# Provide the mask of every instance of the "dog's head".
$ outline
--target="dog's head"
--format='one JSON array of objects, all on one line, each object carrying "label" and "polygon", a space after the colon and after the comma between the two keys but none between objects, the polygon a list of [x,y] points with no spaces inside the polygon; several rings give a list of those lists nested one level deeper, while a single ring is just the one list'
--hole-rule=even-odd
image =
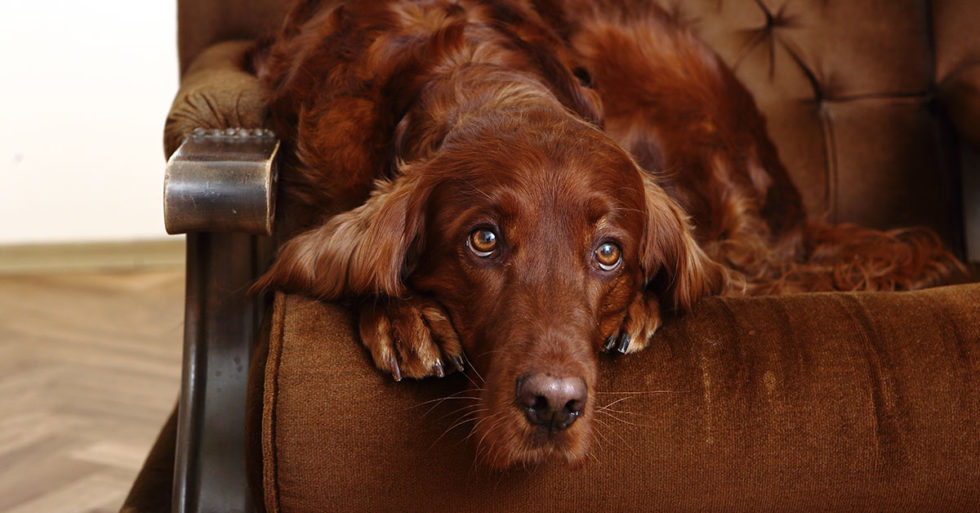
[{"label": "dog's head", "polygon": [[542,115],[540,119],[524,116],[512,126],[476,128],[447,138],[433,159],[403,165],[399,178],[381,183],[366,204],[286,243],[266,281],[326,298],[359,295],[401,296],[409,291],[434,299],[446,309],[474,368],[485,381],[480,394],[480,417],[475,426],[484,459],[493,467],[505,467],[517,462],[537,462],[554,455],[574,463],[582,462],[590,444],[599,354],[609,336],[618,332],[632,303],[638,300],[670,309],[687,309],[701,296],[718,290],[724,279],[723,270],[704,255],[693,239],[682,211],[622,149],[592,125]]}]

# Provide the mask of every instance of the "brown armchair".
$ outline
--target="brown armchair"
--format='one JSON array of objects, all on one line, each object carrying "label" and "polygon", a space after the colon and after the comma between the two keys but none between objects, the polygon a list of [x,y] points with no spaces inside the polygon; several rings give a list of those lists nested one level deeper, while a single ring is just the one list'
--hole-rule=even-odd
[{"label": "brown armchair", "polygon": [[[691,315],[668,322],[647,351],[629,357],[604,359],[601,371],[609,405],[593,459],[578,471],[555,466],[497,474],[473,465],[474,448],[464,429],[453,429],[455,406],[417,407],[463,388],[462,377],[395,384],[372,368],[342,307],[280,294],[271,302],[247,299],[244,292],[271,253],[276,144],[268,133],[198,132],[194,129],[262,128],[264,116],[258,85],[244,63],[249,42],[277,25],[285,7],[273,0],[179,1],[182,84],[166,126],[168,228],[189,234],[184,376],[178,415],[167,422],[122,511],[428,511],[663,510],[978,511],[980,498],[980,284],[965,284],[912,293],[805,294],[779,297],[708,299]],[[878,228],[911,225],[931,226],[962,256],[971,240],[963,226],[978,226],[980,169],[980,4],[963,0],[905,0],[887,5],[869,1],[767,2],[752,0],[666,2],[733,66],[766,115],[771,134],[810,211]]]}]

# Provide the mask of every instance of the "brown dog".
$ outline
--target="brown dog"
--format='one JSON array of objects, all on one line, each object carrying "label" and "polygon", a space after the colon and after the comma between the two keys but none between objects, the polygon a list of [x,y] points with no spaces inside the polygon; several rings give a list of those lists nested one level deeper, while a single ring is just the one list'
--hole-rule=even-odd
[{"label": "brown dog", "polygon": [[752,99],[710,50],[646,2],[393,0],[343,4],[311,0],[299,3],[257,67],[269,91],[272,122],[290,150],[284,178],[287,193],[325,219],[283,245],[275,264],[256,286],[284,288],[325,299],[352,298],[359,307],[360,335],[378,367],[396,376],[424,377],[463,368],[463,352],[484,380],[474,428],[486,461],[495,468],[558,457],[581,463],[590,445],[598,356],[603,349],[625,353],[642,349],[659,326],[661,311],[685,311],[706,294],[808,290],[914,288],[940,283],[960,267],[929,231],[876,232],[852,226],[828,226],[806,220],[799,195],[778,159]]}]

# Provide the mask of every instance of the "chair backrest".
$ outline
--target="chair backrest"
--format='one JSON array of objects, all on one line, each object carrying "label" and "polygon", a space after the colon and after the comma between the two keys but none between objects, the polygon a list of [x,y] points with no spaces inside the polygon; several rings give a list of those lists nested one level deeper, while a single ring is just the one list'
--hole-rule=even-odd
[{"label": "chair backrest", "polygon": [[185,71],[189,65],[198,54],[216,42],[235,39],[252,39],[272,35],[281,23],[291,3],[286,0],[178,0],[178,50],[181,72]]},{"label": "chair backrest", "polygon": [[961,132],[980,121],[955,120],[956,102],[943,88],[980,62],[980,33],[974,22],[980,18],[980,2],[945,0],[900,0],[885,2],[870,0],[828,0],[765,2],[754,0],[663,0],[680,5],[678,15],[731,65],[740,79],[751,90],[767,120],[769,132],[797,186],[801,189],[808,211],[834,222],[853,221],[876,229],[918,224],[932,227],[957,248],[962,244],[959,137],[949,118],[959,122]]},{"label": "chair backrest", "polygon": [[[756,97],[780,155],[803,194],[808,211],[834,222],[851,221],[879,229],[912,224],[932,227],[957,249],[963,248],[963,226],[960,189],[961,165],[958,150],[961,135],[980,148],[980,103],[974,94],[966,101],[948,91],[963,91],[961,78],[967,76],[966,90],[980,91],[980,29],[980,2],[965,0],[806,0],[763,2],[756,0],[657,0],[717,50]],[[268,36],[280,23],[290,3],[284,0],[178,0],[180,58],[182,71],[200,51],[219,40]]]}]

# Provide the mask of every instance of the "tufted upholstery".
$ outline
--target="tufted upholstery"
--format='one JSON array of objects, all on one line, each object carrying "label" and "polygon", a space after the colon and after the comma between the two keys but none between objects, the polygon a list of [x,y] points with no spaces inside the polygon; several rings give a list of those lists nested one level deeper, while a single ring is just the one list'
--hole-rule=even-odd
[{"label": "tufted upholstery", "polygon": [[[699,0],[683,2],[679,14],[729,63],[755,96],[768,121],[770,133],[797,185],[802,189],[809,213],[824,213],[831,222],[852,221],[881,229],[906,224],[926,224],[938,230],[947,241],[957,242],[959,212],[948,208],[958,203],[957,175],[954,150],[946,133],[939,85],[958,78],[971,62],[980,62],[980,39],[956,36],[976,33],[958,21],[980,16],[980,4],[973,2],[902,0],[874,1],[768,1]],[[942,44],[933,41],[933,32],[943,34]]]}]

